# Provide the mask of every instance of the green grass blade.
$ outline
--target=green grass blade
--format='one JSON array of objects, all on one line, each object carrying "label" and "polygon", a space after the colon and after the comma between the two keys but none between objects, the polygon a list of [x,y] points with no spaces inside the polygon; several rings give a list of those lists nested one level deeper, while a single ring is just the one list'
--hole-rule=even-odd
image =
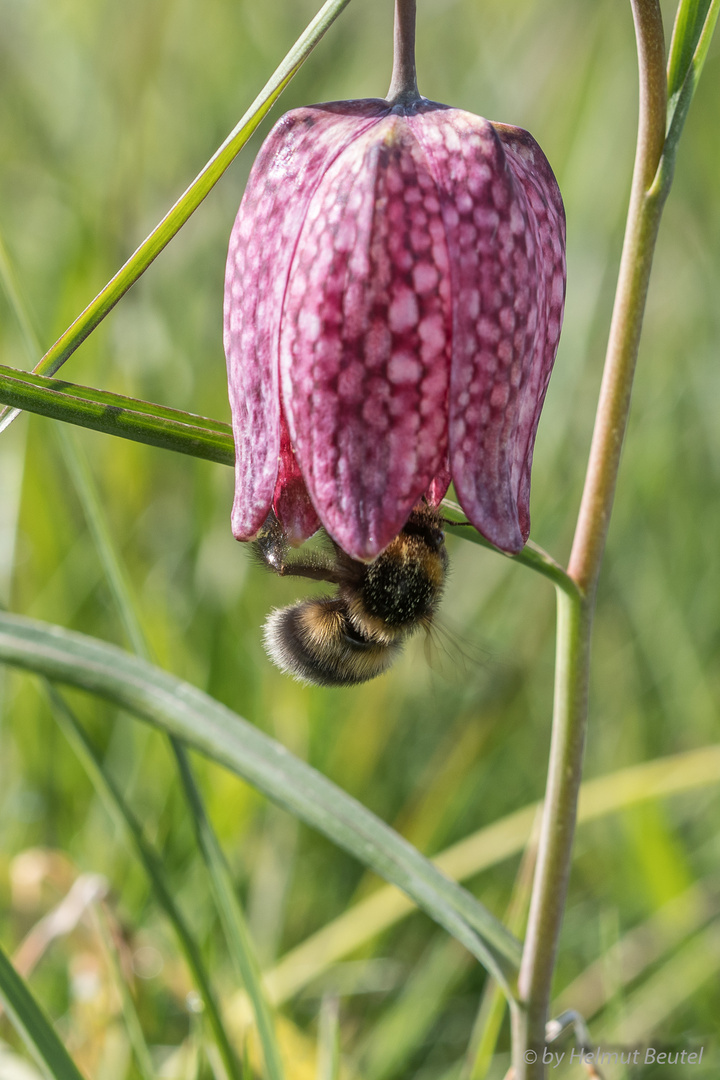
[{"label": "green grass blade", "polygon": [[6,247],[1,233],[0,236],[0,281],[7,296],[11,308],[17,320],[26,352],[32,363],[41,352],[35,331],[28,313],[28,309],[23,297],[21,288],[16,276],[13,264]]},{"label": "green grass blade", "polygon": [[155,1073],[151,1058],[133,996],[127,984],[119,957],[113,930],[110,921],[110,915],[103,905],[97,903],[93,909],[97,926],[112,973],[115,986],[119,996],[128,1039],[134,1055],[137,1068],[142,1080],[153,1080]]},{"label": "green grass blade", "polygon": [[436,936],[408,977],[396,999],[385,1009],[365,1041],[360,1058],[360,1074],[368,1080],[387,1080],[404,1074],[412,1057],[426,1041],[450,995],[466,972],[468,956],[453,940]]},{"label": "green grass blade", "polygon": [[[94,430],[232,465],[234,461],[234,444],[231,428],[228,424],[105,391],[77,385],[0,365],[0,403]],[[42,350],[10,258],[0,234],[0,280],[18,324],[29,360],[32,364]],[[81,477],[76,466],[77,452],[65,439],[63,447],[69,471],[79,486],[79,494],[85,506],[90,482],[86,469]],[[90,527],[103,515],[96,497],[92,501]],[[115,573],[109,583],[114,590],[118,579]],[[136,649],[139,641],[130,632],[130,639]],[[128,608],[126,603],[120,607],[121,613]]]},{"label": "green grass blade", "polygon": [[495,982],[491,980],[483,994],[474,1027],[468,1056],[464,1061],[459,1080],[485,1080],[489,1073],[504,1019],[506,1008],[506,1001]]},{"label": "green grass blade", "polygon": [[[266,978],[270,998],[276,1005],[287,1001],[330,967],[388,930],[415,910],[407,898],[392,888],[383,887],[353,906],[285,954]],[[585,782],[581,787],[578,817],[579,826],[634,806],[720,784],[720,745],[709,745],[698,749],[628,767]],[[542,807],[542,803],[534,803],[515,811],[457,842],[432,858],[436,865],[455,880],[464,881],[521,852],[527,843],[535,820]]]},{"label": "green grass blade", "polygon": [[712,8],[717,8],[717,4],[712,0],[680,0],[675,19],[668,59],[668,95],[670,99],[679,92],[686,77],[707,21],[708,16],[712,17]]},{"label": "green grass blade", "polygon": [[[713,980],[716,986],[720,964],[720,926],[716,919],[712,924],[688,940],[635,990],[627,997],[625,1010],[621,1022],[600,1029],[600,1037],[610,1042],[623,1042],[629,1045],[648,1045],[649,1040],[660,1033],[674,1012],[682,1010],[704,984]],[[688,1048],[698,1053],[702,1044]]]},{"label": "green grass blade", "polygon": [[[485,1080],[491,1068],[506,1009],[506,1000],[495,980],[489,978],[485,985],[460,1076],[460,1080]],[[537,858],[537,837],[541,814],[537,813],[533,831],[518,869],[509,905],[505,917],[506,924],[519,936],[523,934],[527,919]]]},{"label": "green grass blade", "polygon": [[[223,422],[97,389],[49,378],[0,365],[0,402],[55,419],[120,437],[228,465],[234,466],[234,443],[231,426]],[[547,577],[566,591],[576,592],[575,586],[560,565],[538,546],[530,541],[519,555],[508,557]],[[460,507],[449,500],[444,500],[442,506],[447,525],[460,536],[490,550],[499,551],[472,528],[465,528],[467,520]]]},{"label": "green grass blade", "polygon": [[[54,374],[105,317],[175,235],[201,203],[243,147],[277,99],[337,17],[348,4],[350,0],[328,0],[287,54],[240,121],[183,194],[123,266],[41,359],[35,370],[40,374]],[[0,421],[0,432],[18,415],[18,410],[8,413],[6,409]]]},{"label": "green grass blade", "polygon": [[453,530],[453,534],[459,536],[487,549],[495,552],[543,575],[568,594],[576,597],[578,593],[577,586],[562,567],[545,551],[530,540],[518,555],[510,555],[497,548],[483,537],[474,527],[470,526],[462,509],[458,504],[448,499],[443,499],[441,506],[445,524]]},{"label": "green grass blade", "polygon": [[699,81],[720,11],[720,0],[682,0],[678,8],[671,44],[668,66],[668,128],[659,177],[669,186],[677,147],[692,99]]},{"label": "green grass blade", "polygon": [[14,407],[101,432],[228,465],[234,466],[234,442],[230,425],[222,422],[120,395],[0,366],[0,401]]},{"label": "green grass blade", "polygon": [[84,512],[87,524],[94,541],[110,591],[113,597],[127,637],[133,649],[137,654],[149,659],[149,651],[146,638],[128,581],[111,537],[105,514],[85,455],[70,431],[63,425],[57,425],[56,430],[65,461],[66,467],[71,476]]},{"label": "green grass blade", "polygon": [[[22,395],[25,410],[87,427],[79,413],[77,421],[72,419],[70,410],[88,404],[97,404],[108,410],[125,410],[156,419],[165,419],[219,434],[232,438],[232,429],[229,423],[103,390],[72,383],[59,379],[40,376],[33,373],[0,365],[3,393]],[[69,411],[65,416],[64,409]]]},{"label": "green grass blade", "polygon": [[[68,423],[165,449],[233,466],[235,459],[234,443],[231,426],[223,422],[113,393],[10,368],[0,365],[0,402]],[[565,591],[576,594],[576,587],[561,566],[531,540],[518,555],[507,557],[545,576]],[[493,551],[499,551],[471,527],[460,507],[449,500],[444,500],[442,506],[447,525],[460,537]]]},{"label": "green grass blade", "polygon": [[[204,860],[232,957],[252,1003],[267,1069],[270,1080],[283,1080],[282,1065],[271,1016],[262,991],[261,980],[242,910],[235,894],[227,865],[206,813],[184,747],[171,735],[170,740]],[[135,652],[147,660],[151,660],[151,650],[143,629],[137,603],[115,546],[93,478],[83,453],[67,429],[59,424],[57,431],[67,468],[73,480],[109,586],[128,638]],[[0,274],[11,305],[18,320],[31,360],[40,352],[38,340],[9,259],[0,240]],[[142,1034],[123,983],[121,994],[127,1007],[128,1031],[140,1064],[144,1060]],[[228,426],[217,423],[217,428],[222,430]],[[169,412],[158,407],[158,413]],[[227,436],[232,444],[232,433]]]},{"label": "green grass blade", "polygon": [[[641,922],[633,925],[609,945],[556,996],[552,1006],[552,1015],[557,1015],[570,1009],[577,1009],[587,1021],[593,1020],[611,1001],[613,994],[622,993],[624,998],[629,987],[639,986],[648,973],[659,970],[662,963],[705,927],[717,918],[717,880],[712,878],[693,883],[690,887],[655,910]],[[607,1014],[603,1019],[603,1026],[607,1027]],[[614,978],[608,979],[608,972],[614,973]]]},{"label": "green grass blade", "polygon": [[121,828],[152,884],[154,895],[171,923],[188,966],[204,1002],[207,1016],[229,1077],[233,1080],[240,1080],[240,1067],[222,1021],[218,1004],[207,974],[199,946],[174,900],[161,858],[145,838],[140,824],[102,764],[84,730],[72,711],[54,687],[47,685],[48,692],[57,722],[76,753],[108,811]]},{"label": "green grass blade", "polygon": [[28,1049],[46,1076],[52,1080],[84,1080],[55,1031],[50,1021],[12,965],[4,950],[0,946],[0,998],[13,1025],[22,1037]]},{"label": "green grass blade", "polygon": [[[204,807],[185,749],[178,739],[171,735],[170,740],[201,853],[204,860],[231,957],[252,1004],[267,1070],[270,1080],[283,1080],[283,1069],[271,1015],[262,991],[261,978],[243,913],[235,892],[227,864]],[[60,433],[67,464],[76,486],[109,585],[128,638],[137,654],[147,660],[151,660],[151,650],[143,629],[136,601],[117,552],[86,459],[62,426]]]},{"label": "green grass blade", "polygon": [[333,994],[323,996],[319,1018],[317,1052],[317,1080],[337,1080],[340,1075],[340,1038],[339,1015],[339,999]]},{"label": "green grass blade", "polygon": [[198,689],[116,647],[90,637],[0,611],[0,659],[102,696],[182,739],[239,775],[299,818],[320,831],[401,890],[472,952],[511,994],[520,957],[520,945],[499,920],[465,890],[446,877],[406,841],[362,805],[246,721]]},{"label": "green grass blade", "polygon": [[186,798],[189,805],[198,844],[208,870],[217,908],[232,960],[252,1005],[269,1080],[283,1080],[284,1072],[273,1021],[262,987],[262,977],[243,911],[236,894],[227,863],[203,804],[184,747],[175,737],[171,739]]}]

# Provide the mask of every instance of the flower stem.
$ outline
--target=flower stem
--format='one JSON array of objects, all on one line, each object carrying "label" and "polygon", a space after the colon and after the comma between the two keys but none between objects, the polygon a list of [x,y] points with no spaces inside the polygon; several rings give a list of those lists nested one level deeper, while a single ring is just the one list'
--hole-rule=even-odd
[{"label": "flower stem", "polygon": [[568,572],[588,595],[595,590],[603,557],[630,403],[630,398],[652,261],[662,210],[670,184],[657,191],[653,185],[664,147],[667,100],[663,28],[658,0],[632,0],[638,48],[640,83],[640,103],[638,136],[629,210],[602,383],[585,483]]},{"label": "flower stem", "polygon": [[395,0],[394,39],[393,68],[390,87],[387,96],[388,102],[394,105],[405,105],[420,100],[416,77],[415,52],[416,0]]},{"label": "flower stem", "polygon": [[[557,635],[554,709],[548,778],[540,832],[538,857],[518,987],[521,1006],[512,1012],[514,1050],[523,1059],[515,1062],[517,1080],[544,1076],[542,1054],[559,933],[565,904],[581,777],[587,712],[590,634],[594,605],[586,599],[573,595],[557,587]],[[534,1052],[539,1055],[534,1063],[523,1055]]]},{"label": "flower stem", "polygon": [[586,729],[591,631],[597,582],[603,557],[629,411],[631,391],[653,255],[661,214],[669,184],[653,188],[665,141],[667,87],[663,25],[658,0],[631,0],[638,48],[640,95],[638,138],[627,224],[601,389],[584,488],[568,570],[579,591],[575,596],[558,588],[558,614],[555,695],[549,769],[536,872],[519,980],[520,1007],[513,1010],[513,1052],[514,1080],[538,1080],[545,1076],[543,1052],[555,958],[567,891]]}]

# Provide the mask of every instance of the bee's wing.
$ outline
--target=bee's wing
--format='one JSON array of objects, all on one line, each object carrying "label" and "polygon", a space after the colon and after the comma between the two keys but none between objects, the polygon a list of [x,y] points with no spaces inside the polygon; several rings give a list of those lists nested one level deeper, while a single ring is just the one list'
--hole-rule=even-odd
[{"label": "bee's wing", "polygon": [[423,648],[426,661],[433,672],[446,681],[454,681],[459,678],[464,682],[470,681],[477,677],[479,673],[495,666],[499,661],[490,649],[480,643],[474,642],[444,619],[436,617],[427,628]]}]

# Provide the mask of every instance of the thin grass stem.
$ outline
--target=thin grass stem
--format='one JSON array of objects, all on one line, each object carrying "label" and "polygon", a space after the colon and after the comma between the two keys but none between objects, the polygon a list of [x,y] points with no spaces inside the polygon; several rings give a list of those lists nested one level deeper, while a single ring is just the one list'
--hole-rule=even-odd
[{"label": "thin grass stem", "polygon": [[[271,1015],[262,991],[261,977],[242,910],[234,890],[227,864],[208,817],[184,747],[178,739],[170,734],[169,739],[193,821],[201,854],[205,862],[231,956],[252,1004],[269,1080],[283,1080],[283,1069]],[[117,550],[87,461],[70,431],[61,423],[56,429],[66,466],[75,486],[116,607],[128,639],[137,655],[151,662],[152,650],[143,628],[139,608]],[[40,353],[39,342],[5,251],[0,247],[0,269],[9,299],[22,330],[31,358]],[[138,1045],[138,1034],[134,1028],[128,1028],[133,1046]]]},{"label": "thin grass stem", "polygon": [[106,391],[99,390],[0,366],[0,401],[23,410],[78,426],[164,449],[227,465],[233,467],[235,453],[232,432],[229,424]]},{"label": "thin grass stem", "polygon": [[[328,0],[287,54],[239,122],[182,195],[129,259],[41,359],[34,370],[37,374],[53,375],[99,324],[178,232],[224,173],[317,44],[350,0]],[[20,409],[5,410],[0,413],[0,433],[19,415]]]},{"label": "thin grass stem", "polygon": [[572,597],[580,596],[577,585],[562,566],[538,545],[530,540],[518,554],[512,555],[498,549],[472,527],[458,504],[445,498],[441,505],[445,524],[452,530],[453,534],[501,555],[546,577],[555,585]]},{"label": "thin grass stem", "polygon": [[[392,887],[384,886],[340,915],[285,954],[264,979],[269,999],[277,1005],[289,1000],[331,966],[367,944],[415,911],[412,901]],[[709,745],[696,750],[628,767],[583,783],[579,800],[578,823],[590,822],[647,802],[716,785],[720,782],[720,745]],[[449,876],[461,882],[474,877],[522,851],[542,808],[542,803],[535,803],[518,810],[454,844],[434,857],[435,864]],[[232,1012],[244,1008],[240,994],[229,1004]]]},{"label": "thin grass stem", "polygon": [[284,1072],[273,1019],[262,985],[262,977],[243,910],[238,899],[226,860],[209,819],[190,765],[188,753],[178,739],[170,737],[184,791],[189,807],[198,845],[207,868],[217,908],[233,964],[251,1002],[266,1069],[269,1080],[283,1080]]},{"label": "thin grass stem", "polygon": [[0,610],[0,660],[98,695],[174,735],[230,769],[300,819],[320,831],[367,866],[395,884],[464,945],[504,986],[509,996],[513,996],[521,949],[518,941],[481,902],[441,873],[408,842],[345,792],[238,715],[192,685],[107,642]]},{"label": "thin grass stem", "polygon": [[[493,978],[488,978],[485,985],[461,1071],[458,1080],[485,1080],[490,1071],[508,1002]],[[517,872],[510,901],[505,914],[504,923],[519,936],[523,934],[529,906],[533,882],[533,874],[537,857],[537,838],[540,819],[539,807],[531,833]]]},{"label": "thin grass stem", "polygon": [[228,1038],[214,991],[210,983],[198,943],[174,900],[161,858],[145,838],[142,827],[101,762],[84,729],[67,703],[51,683],[45,684],[55,718],[86,771],[110,815],[118,824],[151,882],[155,898],[173,927],[186,962],[204,1003],[206,1014],[226,1071],[230,1080],[239,1080],[241,1074],[238,1059]]},{"label": "thin grass stem", "polygon": [[[170,734],[169,739],[190,813],[200,853],[205,863],[216,905],[235,969],[245,988],[252,1005],[269,1080],[283,1080],[283,1068],[271,1014],[263,993],[261,977],[243,912],[235,892],[228,866],[208,816],[191,767],[188,754],[180,740]],[[127,635],[135,652],[148,661],[152,661],[152,651],[142,627],[138,606],[116,549],[86,461],[66,430],[61,428],[62,441],[66,456],[104,571]]]},{"label": "thin grass stem", "polygon": [[316,1074],[317,1080],[338,1080],[340,1073],[340,1039],[339,1016],[339,1000],[337,996],[332,994],[326,994],[322,1000],[319,1021],[317,1047],[317,1069]]},{"label": "thin grass stem", "polygon": [[96,904],[93,909],[98,932],[104,948],[115,986],[119,996],[128,1039],[134,1055],[136,1066],[142,1080],[153,1080],[155,1072],[150,1054],[138,1014],[134,997],[128,985],[118,949],[118,930],[106,905]]},{"label": "thin grass stem", "polygon": [[55,1031],[50,1021],[31,993],[23,979],[18,975],[6,954],[0,945],[0,998],[10,1019],[44,1074],[58,1080],[84,1080]]}]

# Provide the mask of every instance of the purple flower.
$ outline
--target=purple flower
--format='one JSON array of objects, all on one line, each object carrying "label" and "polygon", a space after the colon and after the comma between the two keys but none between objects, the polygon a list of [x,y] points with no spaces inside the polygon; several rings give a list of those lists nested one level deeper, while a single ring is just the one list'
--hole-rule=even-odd
[{"label": "purple flower", "polygon": [[346,553],[359,560],[374,559],[400,531],[422,496],[437,507],[451,480],[466,516],[489,541],[507,552],[519,552],[529,534],[530,473],[536,430],[560,335],[565,290],[564,211],[556,181],[541,148],[527,132],[421,99],[407,106],[372,100],[331,103],[295,110],[279,120],[257,156],[230,239],[225,288],[225,346],[236,449],[236,482],[232,524],[237,540],[255,538],[272,507],[293,543],[300,543],[322,525]]}]

